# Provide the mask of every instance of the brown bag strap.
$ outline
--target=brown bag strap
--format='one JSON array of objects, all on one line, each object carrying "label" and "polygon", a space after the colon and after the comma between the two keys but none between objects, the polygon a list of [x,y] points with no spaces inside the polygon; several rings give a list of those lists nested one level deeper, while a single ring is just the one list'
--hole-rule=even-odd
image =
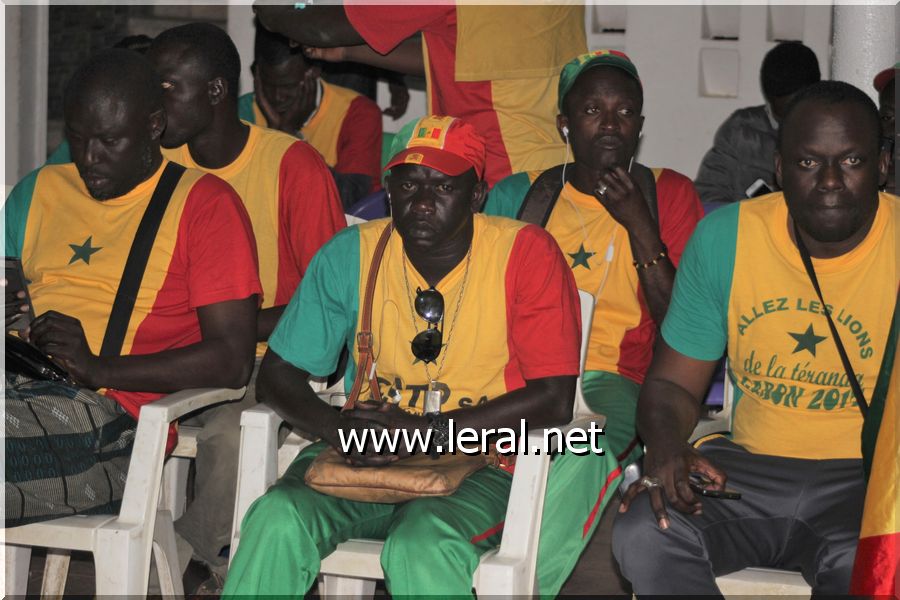
[{"label": "brown bag strap", "polygon": [[360,328],[357,334],[357,343],[358,357],[357,370],[353,386],[342,411],[349,410],[354,407],[361,390],[364,379],[368,379],[373,396],[380,402],[381,396],[374,367],[373,346],[373,338],[371,330],[372,310],[376,282],[380,265],[393,228],[390,222],[382,233],[376,245],[367,277]]}]

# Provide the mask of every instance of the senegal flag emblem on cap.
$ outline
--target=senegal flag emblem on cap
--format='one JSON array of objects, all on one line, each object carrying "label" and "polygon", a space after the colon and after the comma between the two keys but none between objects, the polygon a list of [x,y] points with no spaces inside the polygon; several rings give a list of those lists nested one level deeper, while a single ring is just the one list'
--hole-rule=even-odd
[{"label": "senegal flag emblem on cap", "polygon": [[446,137],[446,133],[454,119],[453,117],[436,117],[432,116],[423,118],[418,122],[415,133],[406,145],[407,149],[420,146],[436,148],[444,148]]},{"label": "senegal flag emblem on cap", "polygon": [[460,175],[473,167],[479,179],[483,176],[485,157],[484,141],[472,126],[457,118],[446,116],[427,116],[404,126],[394,138],[391,149],[391,158],[385,168],[386,170],[401,164],[414,164],[432,168],[452,176]]}]

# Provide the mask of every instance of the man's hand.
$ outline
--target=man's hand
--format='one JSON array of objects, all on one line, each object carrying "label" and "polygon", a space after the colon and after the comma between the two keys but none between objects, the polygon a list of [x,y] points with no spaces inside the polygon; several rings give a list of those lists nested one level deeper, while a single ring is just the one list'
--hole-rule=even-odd
[{"label": "man's hand", "polygon": [[258,68],[254,74],[254,90],[256,101],[266,119],[268,128],[275,129],[292,135],[296,135],[307,115],[311,114],[315,104],[317,78],[306,76],[298,85],[298,100],[285,108],[284,112],[278,112],[272,100],[266,96],[259,74]]},{"label": "man's hand", "polygon": [[[342,413],[342,417],[367,423],[370,428],[381,430],[385,429],[392,433],[404,430],[411,432],[417,430],[424,432],[428,427],[428,422],[426,417],[406,412],[393,403],[386,402],[381,404],[369,403],[357,403],[354,409]],[[411,455],[409,449],[402,442],[403,436],[398,433],[398,443],[394,454],[383,454],[384,458],[389,458],[388,462]]]},{"label": "man's hand", "polygon": [[407,110],[410,98],[409,91],[405,84],[391,81],[389,81],[388,85],[390,96],[390,106],[386,108],[382,111],[384,115],[390,116],[393,120],[397,120],[405,114]]},{"label": "man's hand", "polygon": [[348,46],[326,47],[303,46],[304,53],[308,58],[322,61],[335,63],[347,61],[348,50]]},{"label": "man's hand", "polygon": [[642,233],[648,229],[654,232],[656,228],[640,188],[630,174],[621,166],[616,166],[611,169],[597,172],[593,190],[593,194],[616,221],[626,228],[629,234]]},{"label": "man's hand", "polygon": [[92,353],[86,339],[82,325],[78,319],[53,311],[48,311],[35,319],[27,332],[28,341],[50,356],[52,360],[67,370],[76,382],[89,389],[96,389],[103,386],[103,377],[100,372],[100,359]]},{"label": "man's hand", "polygon": [[29,312],[30,306],[25,302],[26,294],[24,290],[12,291],[7,286],[7,281],[4,277],[1,282],[4,289],[5,295],[5,330],[8,330],[16,325],[19,320]]},{"label": "man's hand", "polygon": [[643,492],[648,492],[652,509],[661,529],[666,529],[670,526],[663,494],[670,505],[680,512],[688,514],[700,514],[703,506],[688,484],[690,473],[701,473],[712,482],[708,487],[712,489],[723,490],[727,479],[725,472],[717,467],[699,452],[687,443],[683,443],[673,448],[654,451],[649,447],[644,459],[644,474],[642,478],[631,485],[625,493],[619,511],[625,513],[636,496]]}]

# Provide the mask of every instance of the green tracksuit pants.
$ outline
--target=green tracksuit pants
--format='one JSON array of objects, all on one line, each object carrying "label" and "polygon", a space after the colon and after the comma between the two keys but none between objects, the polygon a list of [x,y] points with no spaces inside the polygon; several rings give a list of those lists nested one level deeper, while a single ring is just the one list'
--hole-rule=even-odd
[{"label": "green tracksuit pants", "polygon": [[[318,443],[304,450],[277,483],[250,507],[242,526],[242,538],[227,577],[223,596],[256,595],[303,595],[315,582],[322,557],[329,555],[339,543],[352,538],[385,539],[381,562],[388,590],[394,597],[430,595],[471,597],[472,576],[483,552],[499,545],[512,476],[499,469],[488,467],[470,476],[451,497],[422,498],[401,504],[381,504],[350,501],[321,494],[304,485],[303,474],[324,445]],[[617,486],[620,472],[612,455],[582,455],[556,455],[550,477],[542,526],[538,565],[539,588],[543,595],[556,595],[569,574],[599,520],[599,516]]]}]

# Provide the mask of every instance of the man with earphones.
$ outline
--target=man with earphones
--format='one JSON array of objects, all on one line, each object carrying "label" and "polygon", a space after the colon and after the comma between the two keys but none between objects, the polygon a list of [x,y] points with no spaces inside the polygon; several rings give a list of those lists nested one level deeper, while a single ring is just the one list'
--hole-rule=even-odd
[{"label": "man with earphones", "polygon": [[[577,57],[563,68],[559,82],[557,126],[568,148],[562,165],[541,173],[518,173],[503,180],[491,190],[484,211],[489,214],[518,218],[541,224],[555,237],[568,261],[579,289],[594,293],[596,301],[583,382],[584,398],[592,410],[607,417],[605,448],[625,466],[639,457],[642,451],[635,434],[635,413],[639,390],[650,362],[657,329],[666,314],[677,263],[688,239],[703,214],[699,199],[690,179],[670,169],[649,169],[634,161],[644,119],[642,115],[643,88],[635,66],[625,54],[614,50],[600,50]],[[569,163],[569,147],[575,162]]]}]

